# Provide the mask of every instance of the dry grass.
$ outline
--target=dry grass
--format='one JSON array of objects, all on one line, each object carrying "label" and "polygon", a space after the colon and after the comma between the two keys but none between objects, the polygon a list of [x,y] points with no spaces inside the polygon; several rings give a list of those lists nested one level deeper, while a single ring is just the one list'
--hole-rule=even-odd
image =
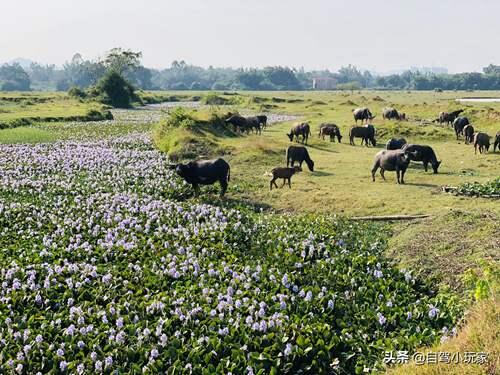
[{"label": "dry grass", "polygon": [[441,375],[445,374],[452,375],[477,375],[481,374],[494,375],[499,373],[500,369],[500,304],[498,299],[491,298],[476,304],[465,316],[465,323],[459,331],[457,336],[443,343],[430,348],[426,348],[420,352],[440,352],[461,353],[462,356],[465,352],[484,352],[488,353],[488,362],[483,365],[459,363],[461,364],[449,364],[441,363],[435,364],[417,365],[412,363],[387,370],[387,373],[393,375]]}]

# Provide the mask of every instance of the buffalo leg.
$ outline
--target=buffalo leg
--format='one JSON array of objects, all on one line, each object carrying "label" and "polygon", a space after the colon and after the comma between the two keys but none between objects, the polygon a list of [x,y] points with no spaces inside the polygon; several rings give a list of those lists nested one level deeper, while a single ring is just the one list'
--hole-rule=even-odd
[{"label": "buffalo leg", "polygon": [[371,173],[372,171],[372,181],[375,182],[375,174],[377,170],[379,167],[379,163],[377,163],[379,162],[375,163],[373,167]]},{"label": "buffalo leg", "polygon": [[381,168],[380,173],[380,174],[382,177],[384,181],[386,181],[385,174],[385,169]]},{"label": "buffalo leg", "polygon": [[287,179],[288,181],[289,188],[291,188],[291,177],[290,177]]},{"label": "buffalo leg", "polygon": [[285,186],[286,182],[286,178],[283,178],[283,183],[281,187],[282,188]]},{"label": "buffalo leg", "polygon": [[397,179],[397,183],[400,184],[400,170],[398,169],[396,169]]},{"label": "buffalo leg", "polygon": [[220,197],[223,197],[227,190],[228,186],[227,180],[225,179],[221,179],[220,182],[221,188]]},{"label": "buffalo leg", "polygon": [[275,180],[276,182],[276,178],[273,178],[270,182],[270,190],[272,190],[272,189],[273,183],[277,189],[279,187],[277,186]]},{"label": "buffalo leg", "polygon": [[195,197],[199,197],[198,196],[200,192],[200,189],[198,184],[192,184],[193,190],[194,188]]},{"label": "buffalo leg", "polygon": [[401,183],[404,184],[405,184],[404,180],[404,176],[406,171],[406,169],[402,169],[401,172]]}]

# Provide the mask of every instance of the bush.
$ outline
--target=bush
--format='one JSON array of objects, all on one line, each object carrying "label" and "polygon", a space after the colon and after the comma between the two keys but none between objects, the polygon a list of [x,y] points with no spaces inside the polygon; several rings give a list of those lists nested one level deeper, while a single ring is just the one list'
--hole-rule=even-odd
[{"label": "bush", "polygon": [[97,83],[95,90],[91,90],[91,92],[98,97],[101,102],[105,103],[117,108],[130,108],[133,101],[141,100],[135,95],[135,90],[133,86],[122,77],[121,75],[114,71],[110,71]]},{"label": "bush", "polygon": [[87,96],[86,92],[82,90],[78,87],[75,86],[70,89],[69,88],[68,94],[69,96],[79,98],[86,98]]}]

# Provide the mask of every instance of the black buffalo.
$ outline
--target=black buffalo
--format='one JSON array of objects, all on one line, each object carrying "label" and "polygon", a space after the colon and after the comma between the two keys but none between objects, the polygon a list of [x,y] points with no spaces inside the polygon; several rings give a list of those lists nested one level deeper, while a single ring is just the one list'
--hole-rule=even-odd
[{"label": "black buffalo", "polygon": [[465,140],[465,143],[468,144],[473,142],[474,134],[474,127],[470,124],[468,125],[467,125],[463,128],[463,132]]},{"label": "black buffalo", "polygon": [[329,136],[331,142],[335,142],[335,137],[337,137],[338,142],[341,143],[342,136],[338,127],[336,124],[328,123],[324,123],[320,125],[319,137],[321,137],[324,141],[325,137],[325,136]]},{"label": "black buffalo", "polygon": [[199,185],[211,185],[218,181],[221,186],[221,191],[220,196],[223,197],[227,189],[230,178],[230,166],[225,160],[218,158],[219,159],[207,160],[202,160],[192,161],[186,164],[177,164],[175,167],[176,173],[188,183],[191,184],[195,192],[195,196],[198,196],[199,192]]},{"label": "black buffalo", "polygon": [[248,133],[255,130],[256,133],[261,134],[261,122],[257,116],[249,117],[245,117],[238,115],[233,115],[224,121],[233,125],[235,131],[246,132]]},{"label": "black buffalo", "polygon": [[398,139],[394,138],[391,138],[386,144],[386,149],[389,150],[393,150],[402,149],[407,143],[407,141],[403,138]]},{"label": "black buffalo", "polygon": [[289,134],[287,134],[287,135],[292,142],[295,136],[295,138],[298,143],[299,139],[299,136],[302,136],[302,143],[308,144],[307,143],[308,138],[311,133],[309,124],[307,123],[299,123],[292,127]]},{"label": "black buffalo", "polygon": [[354,138],[362,138],[361,146],[364,142],[366,146],[370,146],[368,142],[369,140],[373,146],[376,146],[375,132],[375,128],[370,124],[363,126],[355,126],[351,127],[349,134],[350,144],[354,146]]},{"label": "black buffalo", "polygon": [[404,184],[404,176],[410,162],[410,156],[405,151],[401,150],[381,150],[375,155],[374,164],[371,171],[372,175],[372,181],[375,182],[375,174],[379,167],[380,169],[380,173],[383,179],[385,180],[384,172],[387,170],[390,171],[396,171],[398,184]]},{"label": "black buffalo", "polygon": [[490,137],[488,134],[481,132],[476,132],[474,136],[474,141],[475,155],[477,152],[478,147],[479,149],[480,154],[481,153],[489,151],[490,143]]},{"label": "black buffalo", "polygon": [[463,131],[464,127],[470,124],[470,123],[467,117],[457,117],[453,122],[453,127],[455,131],[457,140],[459,139],[459,135],[463,135]]},{"label": "black buffalo", "polygon": [[375,118],[372,114],[368,108],[364,107],[365,108],[361,108],[353,109],[353,116],[357,125],[357,123],[358,119],[359,121],[360,119],[362,124],[365,120],[367,124],[369,120],[371,120]]},{"label": "black buffalo", "polygon": [[434,173],[437,174],[441,161],[438,161],[436,155],[434,151],[430,146],[424,145],[407,144],[403,148],[404,151],[409,154],[412,161],[419,161],[423,162],[424,168],[427,173],[429,163],[431,164]]},{"label": "black buffalo", "polygon": [[403,113],[399,113],[395,108],[389,107],[383,108],[382,115],[384,119],[393,120],[391,119],[400,120],[404,120],[406,119],[406,115]]},{"label": "black buffalo", "polygon": [[302,146],[289,146],[286,152],[287,167],[293,167],[295,162],[298,162],[300,167],[302,167],[302,163],[305,161],[310,171],[314,171],[314,162],[310,157],[308,152],[306,148]]},{"label": "black buffalo", "polygon": [[264,129],[267,127],[267,121],[268,119],[266,115],[259,115],[257,116],[256,116],[259,121],[261,127]]},{"label": "black buffalo", "polygon": [[437,121],[440,123],[446,123],[449,125],[453,123],[453,122],[459,115],[461,113],[465,110],[462,109],[451,112],[440,112],[439,116]]}]

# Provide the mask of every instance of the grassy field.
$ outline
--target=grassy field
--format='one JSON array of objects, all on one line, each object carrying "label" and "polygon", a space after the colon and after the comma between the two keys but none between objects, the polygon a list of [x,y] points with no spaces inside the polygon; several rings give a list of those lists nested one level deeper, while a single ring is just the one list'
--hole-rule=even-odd
[{"label": "grassy field", "polygon": [[[286,135],[293,123],[288,122],[272,125],[261,136],[227,137],[220,139],[214,155],[228,149],[226,157],[231,164],[234,184],[243,187],[233,189],[231,196],[238,199],[255,201],[280,211],[316,212],[335,213],[348,215],[437,213],[463,206],[485,210],[492,209],[498,213],[498,202],[485,199],[468,200],[441,193],[441,186],[473,181],[484,182],[500,175],[500,153],[474,155],[474,148],[455,138],[454,131],[449,127],[432,124],[421,126],[421,120],[432,120],[443,110],[466,108],[466,114],[477,129],[493,135],[500,127],[500,104],[458,106],[451,98],[459,97],[466,93],[368,92],[353,95],[338,93],[245,93],[242,99],[243,106],[231,109],[257,113],[271,107],[272,112],[301,115],[301,119],[310,123],[312,130],[312,136],[309,142],[309,152],[315,163],[315,172],[305,171],[293,177],[293,188],[269,191],[269,179],[265,174],[273,168],[285,164],[285,149],[291,144]],[[442,162],[439,175],[424,171],[421,163],[412,163],[406,174],[406,186],[398,186],[395,182],[395,173],[387,173],[385,183],[377,173],[375,184],[370,180],[374,154],[385,147],[385,142],[392,136],[404,136],[409,143],[427,144],[432,146]],[[357,146],[349,146],[348,131],[353,122],[351,110],[357,106],[367,106],[377,115],[373,123],[377,129],[379,143],[376,148],[359,146],[360,140],[356,139]],[[333,122],[339,126],[344,137],[341,145],[318,139],[318,129],[321,122]],[[393,106],[407,113],[410,118],[409,122],[383,121],[380,110],[385,106]]]},{"label": "grassy field", "polygon": [[0,123],[7,123],[14,120],[23,119],[39,118],[62,119],[69,117],[86,116],[90,110],[102,111],[103,105],[93,102],[86,102],[70,97],[64,93],[0,93]]},{"label": "grassy field", "polygon": [[[465,182],[485,182],[500,176],[500,152],[474,155],[473,146],[464,144],[463,139],[456,140],[453,128],[431,122],[442,111],[463,108],[476,129],[493,135],[500,130],[500,103],[459,104],[453,99],[466,96],[500,97],[500,92],[363,92],[358,93],[324,92],[249,92],[217,95],[235,104],[230,106],[204,105],[188,113],[202,120],[208,120],[214,116],[237,111],[243,114],[293,115],[311,124],[312,134],[308,144],[309,153],[315,162],[315,172],[305,170],[292,178],[292,188],[269,190],[269,170],[285,164],[285,150],[291,144],[286,135],[295,121],[279,122],[271,125],[260,135],[238,135],[229,130],[211,128],[207,123],[195,128],[185,127],[160,131],[170,110],[149,111],[145,110],[114,111],[115,121],[105,122],[40,123],[32,126],[0,130],[0,143],[43,143],[61,140],[103,139],[137,133],[150,133],[154,127],[155,143],[162,150],[185,150],[191,159],[197,156],[223,156],[231,165],[231,181],[228,193],[224,200],[217,199],[214,188],[206,188],[199,199],[189,198],[196,203],[205,203],[227,207],[253,205],[276,213],[293,214],[313,213],[347,216],[406,214],[431,214],[429,219],[402,223],[392,223],[382,227],[390,239],[386,256],[396,267],[407,267],[424,279],[431,279],[445,289],[449,288],[461,295],[467,304],[473,302],[465,277],[470,272],[481,273],[485,265],[498,267],[500,242],[500,205],[498,199],[460,197],[440,192],[443,185],[456,186]],[[438,174],[424,171],[421,163],[412,163],[405,177],[406,185],[397,185],[395,173],[387,172],[385,183],[377,172],[376,182],[370,181],[374,153],[384,148],[386,140],[403,135],[409,143],[432,145],[442,163]],[[499,355],[494,337],[481,331],[498,332],[498,300],[494,297],[474,307],[458,337],[431,350],[489,350],[492,355]],[[11,94],[10,99],[0,102],[0,119],[41,116],[47,113],[75,116],[97,104],[81,103],[62,94]],[[377,130],[377,147],[360,146],[360,139],[355,139],[356,146],[349,145],[348,132],[354,122],[351,109],[367,105],[376,116],[373,123]],[[339,126],[344,137],[341,144],[320,140],[317,131],[322,122],[333,122]],[[402,122],[382,120],[381,111],[384,106],[393,106],[408,115],[409,121]],[[430,368],[428,373],[467,373],[468,369],[454,369]],[[159,97],[185,98],[186,92],[155,93]],[[398,373],[419,373],[419,368],[401,367]],[[471,369],[479,373],[494,373],[491,366]],[[189,93],[189,97],[205,97],[206,93]],[[8,96],[0,93],[0,98]]]}]

